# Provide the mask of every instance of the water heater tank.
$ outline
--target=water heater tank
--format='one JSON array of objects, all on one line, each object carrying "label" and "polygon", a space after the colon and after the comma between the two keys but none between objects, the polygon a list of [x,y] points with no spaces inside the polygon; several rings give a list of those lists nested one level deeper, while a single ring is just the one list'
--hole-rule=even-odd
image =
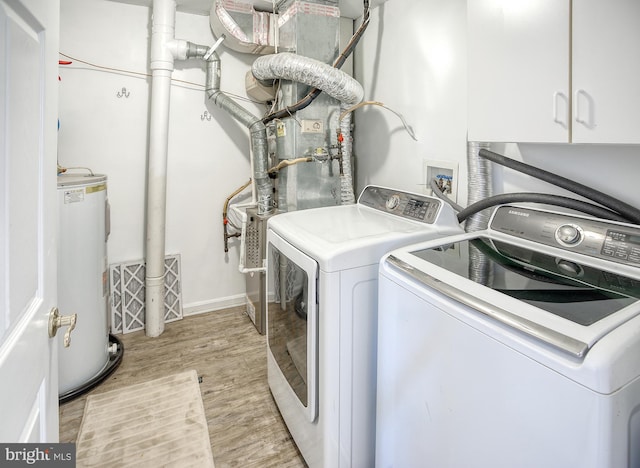
[{"label": "water heater tank", "polygon": [[71,335],[71,345],[66,348],[62,345],[63,340],[59,338],[59,392],[61,396],[73,392],[103,372],[110,362],[107,304],[108,296],[108,268],[106,243],[109,229],[107,202],[107,177],[103,175],[92,175],[60,174],[58,178],[58,204],[59,210],[58,243],[58,307],[62,315],[77,314],[77,324]]}]

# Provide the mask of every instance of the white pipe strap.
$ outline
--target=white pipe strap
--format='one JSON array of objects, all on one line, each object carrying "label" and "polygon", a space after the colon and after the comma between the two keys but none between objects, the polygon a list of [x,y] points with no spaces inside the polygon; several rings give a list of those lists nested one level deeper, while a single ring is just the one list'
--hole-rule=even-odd
[{"label": "white pipe strap", "polygon": [[290,53],[278,53],[257,58],[253,63],[252,72],[256,79],[261,80],[284,79],[303,83],[315,88],[320,89],[341,102],[353,105],[361,102],[364,96],[364,91],[360,83],[342,71],[332,66],[314,59]]}]

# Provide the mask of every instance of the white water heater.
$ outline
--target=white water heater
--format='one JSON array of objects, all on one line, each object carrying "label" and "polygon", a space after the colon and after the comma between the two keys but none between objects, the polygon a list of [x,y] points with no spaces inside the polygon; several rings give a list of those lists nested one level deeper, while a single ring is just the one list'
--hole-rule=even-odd
[{"label": "white water heater", "polygon": [[109,364],[109,329],[107,309],[108,291],[108,268],[106,243],[109,231],[109,216],[107,196],[107,176],[101,175],[60,174],[58,178],[58,197],[59,215],[58,238],[58,303],[60,312],[64,315],[77,314],[77,324],[71,335],[71,345],[64,348],[62,337],[59,341],[59,393],[61,397],[82,387],[104,371]]}]

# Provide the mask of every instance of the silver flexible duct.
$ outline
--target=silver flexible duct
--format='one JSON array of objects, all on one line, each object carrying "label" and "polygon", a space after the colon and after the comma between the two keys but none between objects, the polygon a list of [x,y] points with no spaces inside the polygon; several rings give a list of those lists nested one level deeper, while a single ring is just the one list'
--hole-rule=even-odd
[{"label": "silver flexible duct", "polygon": [[[486,160],[479,157],[479,153],[480,149],[489,147],[489,143],[471,142],[467,142],[467,149],[468,177],[468,206],[485,199],[493,195],[492,184],[492,177],[491,164]],[[469,244],[469,278],[481,284],[490,285],[493,279],[493,271],[490,263],[482,253],[474,245]],[[486,229],[488,225],[490,214],[487,210],[477,213],[469,217],[465,223],[465,231],[470,232]]]},{"label": "silver flexible duct", "polygon": [[256,79],[263,80],[284,79],[303,83],[323,91],[339,101],[352,105],[361,102],[364,96],[364,91],[361,84],[344,72],[325,63],[317,60],[291,53],[278,53],[257,58],[253,63],[252,72]]},{"label": "silver flexible duct", "polygon": [[271,181],[268,176],[268,153],[266,128],[261,119],[257,117],[220,91],[220,58],[214,51],[207,60],[206,89],[207,97],[216,105],[229,113],[241,123],[250,130],[250,140],[253,159],[253,178],[256,185],[258,215],[270,214],[273,210],[272,196],[273,192]]},{"label": "silver flexible duct", "polygon": [[[480,149],[489,147],[489,143],[473,142],[467,142],[467,149],[468,179],[468,206],[485,199],[493,195],[492,182],[492,172],[490,162],[479,156]],[[480,212],[468,218],[465,224],[465,231],[470,232],[487,229],[490,213],[486,212]]]},{"label": "silver flexible duct", "polygon": [[[341,205],[355,204],[355,196],[353,186],[353,180],[351,163],[352,147],[353,140],[351,130],[351,113],[349,113],[340,120],[340,131],[344,139],[342,143],[343,147],[342,163],[343,173],[341,176]],[[341,106],[341,116],[347,106],[343,103]]]}]

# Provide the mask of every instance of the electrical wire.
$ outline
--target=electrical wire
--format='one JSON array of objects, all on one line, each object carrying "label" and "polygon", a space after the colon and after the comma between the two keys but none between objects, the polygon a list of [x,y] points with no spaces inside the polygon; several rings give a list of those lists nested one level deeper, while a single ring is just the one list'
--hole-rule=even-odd
[{"label": "electrical wire", "polygon": [[382,102],[376,101],[364,101],[347,109],[341,113],[339,117],[339,122],[350,113],[357,109],[366,105],[372,105],[379,106],[391,112],[397,116],[401,121],[405,129],[410,136],[416,141],[418,140],[413,129],[406,121],[403,115],[386,106]]},{"label": "electrical wire", "polygon": [[274,173],[278,172],[282,168],[304,162],[310,162],[314,159],[310,157],[302,157],[298,158],[289,160],[283,160],[278,164],[268,169],[268,173]]},{"label": "electrical wire", "polygon": [[[97,69],[113,72],[144,77],[152,77],[152,74],[141,72],[113,67],[105,66],[97,64],[71,56],[65,53],[59,52],[60,55],[73,61],[81,63]],[[198,89],[205,89],[206,85],[190,81],[171,78],[172,82],[184,84],[197,87]],[[242,96],[227,92],[225,94],[235,97],[235,98],[260,105],[263,103]]]}]

